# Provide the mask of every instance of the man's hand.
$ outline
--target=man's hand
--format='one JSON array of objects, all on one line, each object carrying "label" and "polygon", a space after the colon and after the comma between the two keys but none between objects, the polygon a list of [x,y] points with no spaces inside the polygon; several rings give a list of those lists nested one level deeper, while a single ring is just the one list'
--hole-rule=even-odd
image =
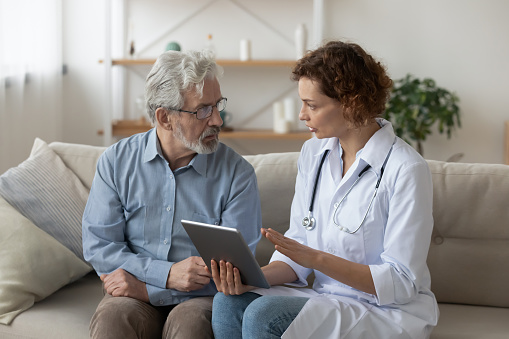
[{"label": "man's hand", "polygon": [[179,291],[186,292],[197,290],[202,288],[210,282],[211,274],[201,257],[197,257],[193,256],[172,265],[169,274],[166,287],[171,289],[175,289]]},{"label": "man's hand", "polygon": [[120,297],[118,296],[128,297],[140,300],[149,303],[148,293],[146,288],[146,284],[142,282],[135,277],[129,273],[122,269],[118,269],[113,272],[109,274],[104,274],[99,277],[103,281],[106,292],[114,297]]}]

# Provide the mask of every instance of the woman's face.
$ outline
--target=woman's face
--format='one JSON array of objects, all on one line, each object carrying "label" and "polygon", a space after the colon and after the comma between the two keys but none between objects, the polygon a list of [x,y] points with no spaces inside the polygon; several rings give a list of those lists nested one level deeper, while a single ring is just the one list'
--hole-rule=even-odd
[{"label": "woman's face", "polygon": [[306,77],[301,77],[298,83],[298,87],[299,95],[302,101],[302,107],[299,115],[299,119],[305,122],[310,131],[315,133],[315,136],[320,139],[325,138],[336,137],[341,138],[349,130],[347,121],[344,119],[342,106],[338,101],[323,94],[320,90],[318,83]]}]

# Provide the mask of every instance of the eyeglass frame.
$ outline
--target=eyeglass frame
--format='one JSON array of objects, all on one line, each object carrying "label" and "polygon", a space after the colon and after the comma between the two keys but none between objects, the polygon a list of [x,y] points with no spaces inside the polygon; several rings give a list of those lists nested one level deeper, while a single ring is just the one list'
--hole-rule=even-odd
[{"label": "eyeglass frame", "polygon": [[[221,99],[217,101],[215,105],[209,105],[201,107],[195,111],[190,111],[178,109],[170,108],[166,109],[178,112],[183,112],[191,114],[194,114],[198,120],[203,120],[211,116],[213,112],[214,106],[216,109],[217,107],[219,112],[221,112],[225,110],[227,102],[227,98],[226,97],[222,97]],[[202,118],[198,118],[198,111],[205,109],[210,107],[210,111],[207,115]],[[221,102],[224,101],[224,108],[220,110],[219,110],[218,106],[220,102]]]}]

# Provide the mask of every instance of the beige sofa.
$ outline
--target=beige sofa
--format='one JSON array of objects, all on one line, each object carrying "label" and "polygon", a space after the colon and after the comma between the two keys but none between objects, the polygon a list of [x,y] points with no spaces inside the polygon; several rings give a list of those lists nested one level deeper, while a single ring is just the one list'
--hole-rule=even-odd
[{"label": "beige sofa", "polygon": [[[489,164],[466,164],[429,161],[434,183],[434,211],[435,225],[428,260],[432,276],[432,289],[437,297],[441,314],[439,322],[432,334],[432,338],[484,338],[509,338],[509,166]],[[88,323],[96,307],[102,297],[101,282],[93,272],[62,288],[17,316],[10,325],[0,325],[0,338],[88,338]],[[290,205],[294,191],[298,153],[281,153],[245,157],[256,169],[261,196],[264,226],[284,231],[288,226]],[[76,175],[87,189],[91,186],[97,158],[105,148],[53,142],[50,147]],[[262,239],[257,250],[257,257],[261,264],[266,264],[272,252],[272,247]]]}]

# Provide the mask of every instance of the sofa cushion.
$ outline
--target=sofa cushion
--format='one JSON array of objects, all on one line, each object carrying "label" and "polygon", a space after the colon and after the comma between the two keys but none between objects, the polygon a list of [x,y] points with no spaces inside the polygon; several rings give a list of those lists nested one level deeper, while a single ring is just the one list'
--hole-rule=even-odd
[{"label": "sofa cushion", "polygon": [[0,325],[0,338],[5,339],[29,339],[37,338],[60,339],[64,338],[81,339],[89,339],[89,324],[98,304],[103,297],[102,288],[102,283],[96,273],[92,272],[77,281],[67,285],[42,301],[37,303],[27,311],[20,314],[15,318],[9,326]]},{"label": "sofa cushion", "polygon": [[98,160],[100,156],[107,147],[92,146],[77,144],[73,144],[58,142],[53,142],[48,145],[62,160],[65,165],[77,176],[85,187],[90,190],[95,173]]},{"label": "sofa cushion", "polygon": [[509,307],[509,233],[509,208],[508,204],[509,184],[509,166],[492,164],[480,164],[448,163],[428,160],[428,163],[433,177],[434,195],[433,213],[434,217],[434,226],[428,258],[428,262],[432,279],[432,289],[439,302],[506,307]]},{"label": "sofa cushion", "polygon": [[0,176],[0,195],[21,213],[39,227],[67,247],[77,256],[83,259],[83,255],[81,231],[81,220],[88,196],[88,191],[72,171],[67,168],[58,155],[42,140],[36,139],[34,146],[35,150],[31,156],[17,167],[12,168]]},{"label": "sofa cushion", "polygon": [[438,324],[433,330],[429,339],[507,339],[509,331],[509,308],[487,307],[451,304],[439,303],[440,315]]},{"label": "sofa cushion", "polygon": [[51,294],[63,286],[85,275],[91,268],[60,243],[36,226],[11,206],[7,201],[0,197],[0,258],[0,324],[9,324],[17,315]]}]

